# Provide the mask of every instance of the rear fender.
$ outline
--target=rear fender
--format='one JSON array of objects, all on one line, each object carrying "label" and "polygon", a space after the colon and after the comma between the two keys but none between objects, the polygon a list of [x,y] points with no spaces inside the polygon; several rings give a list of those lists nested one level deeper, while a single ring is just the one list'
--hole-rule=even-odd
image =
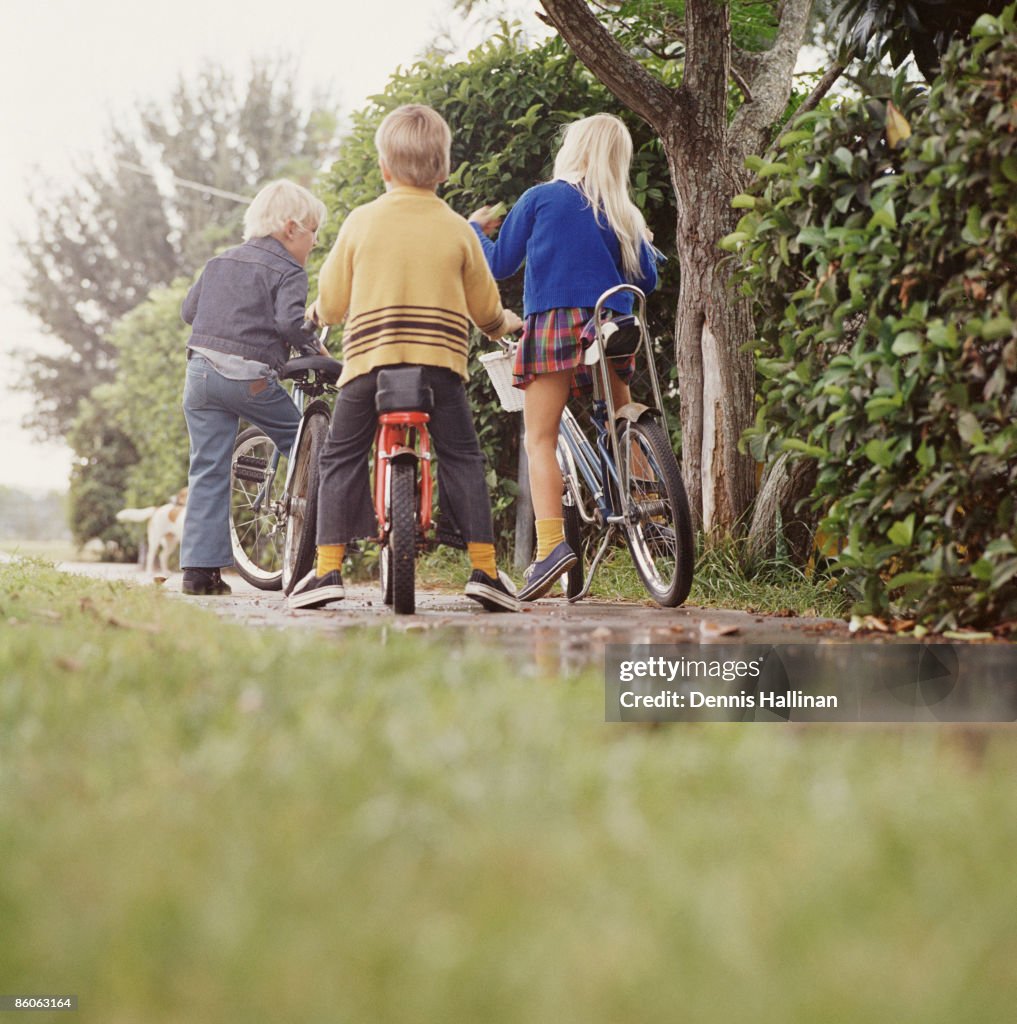
[{"label": "rear fender", "polygon": [[634,423],[646,420],[651,420],[657,417],[657,411],[641,403],[629,402],[617,409],[615,416],[616,420],[626,420]]}]

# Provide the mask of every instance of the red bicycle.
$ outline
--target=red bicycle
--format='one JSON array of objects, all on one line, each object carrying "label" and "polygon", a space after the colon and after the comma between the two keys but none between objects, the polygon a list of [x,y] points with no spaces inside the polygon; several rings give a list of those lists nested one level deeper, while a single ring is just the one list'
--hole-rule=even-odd
[{"label": "red bicycle", "polygon": [[379,528],[380,579],[384,603],[391,606],[396,614],[413,614],[415,610],[415,562],[418,549],[429,542],[433,488],[430,435],[427,426],[433,406],[433,391],[424,383],[422,367],[398,366],[379,370],[375,400],[378,420],[375,442],[374,499]]}]

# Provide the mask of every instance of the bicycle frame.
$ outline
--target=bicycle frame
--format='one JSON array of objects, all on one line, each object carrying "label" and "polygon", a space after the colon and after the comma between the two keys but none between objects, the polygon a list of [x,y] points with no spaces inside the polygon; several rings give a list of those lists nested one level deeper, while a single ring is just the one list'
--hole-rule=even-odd
[{"label": "bicycle frame", "polygon": [[[582,591],[568,600],[573,603],[584,598],[589,591],[595,572],[615,535],[626,523],[626,509],[615,506],[615,497],[629,493],[629,467],[621,458],[617,426],[618,411],[615,407],[611,388],[602,317],[603,303],[612,296],[626,291],[632,293],[637,303],[642,347],[656,407],[636,406],[639,417],[649,413],[658,418],[666,432],[667,427],[661,392],[654,364],[652,347],[645,323],[645,294],[633,285],[619,285],[600,296],[594,309],[595,339],[584,360],[589,364],[596,363],[597,371],[593,373],[593,403],[591,418],[595,433],[595,445],[591,443],[572,412],[566,405],[560,422],[558,440],[558,455],[566,489],[582,520],[605,531],[600,545],[590,565]],[[592,495],[592,509],[584,499],[579,486],[580,478]]]},{"label": "bicycle frame", "polygon": [[[298,411],[302,416],[293,444],[292,451],[298,451],[305,423],[303,415],[309,397],[321,394],[323,390],[335,391],[334,387],[323,388],[317,382],[309,385],[305,381],[302,385],[299,381],[294,383],[292,397]],[[266,497],[270,493],[281,458],[281,452],[275,448],[266,473],[265,483],[260,489],[252,505],[252,510],[259,511]],[[296,468],[294,459],[288,461],[284,492],[285,496],[290,494],[293,477]],[[329,334],[329,326],[323,326],[318,335],[319,342],[323,347]]]},{"label": "bicycle frame", "polygon": [[430,438],[427,426],[429,414],[418,411],[379,413],[375,442],[375,470],[374,493],[375,509],[379,525],[379,542],[384,543],[389,529],[388,512],[391,497],[390,468],[392,463],[409,459],[422,462],[419,486],[418,528],[422,537],[430,529],[433,486]]}]

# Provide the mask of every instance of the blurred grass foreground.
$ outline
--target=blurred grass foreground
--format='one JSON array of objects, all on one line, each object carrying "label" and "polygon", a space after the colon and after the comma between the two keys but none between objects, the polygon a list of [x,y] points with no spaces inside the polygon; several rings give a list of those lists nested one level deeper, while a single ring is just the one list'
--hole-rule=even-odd
[{"label": "blurred grass foreground", "polygon": [[[1015,751],[1011,732],[998,730],[974,760],[941,728],[794,728],[764,725],[632,727],[603,723],[603,681],[596,672],[566,680],[509,664],[481,647],[458,649],[381,629],[330,637],[242,628],[156,590],[62,576],[44,563],[24,559],[0,567],[0,994],[77,994],[77,1020],[108,1024],[180,1022],[604,1022],[951,1022],[1010,1022],[1017,997]],[[37,1011],[32,1021],[67,1018]]]}]

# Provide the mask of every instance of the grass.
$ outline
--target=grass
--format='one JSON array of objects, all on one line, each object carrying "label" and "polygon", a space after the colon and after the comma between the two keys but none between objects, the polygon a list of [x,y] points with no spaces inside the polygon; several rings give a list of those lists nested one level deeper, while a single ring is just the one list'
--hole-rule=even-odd
[{"label": "grass", "polygon": [[[789,563],[775,560],[755,563],[751,572],[746,572],[743,545],[735,540],[707,548],[700,547],[694,574],[693,587],[687,603],[693,606],[735,609],[751,612],[837,618],[846,616],[851,603],[834,578],[820,573],[808,573]],[[591,590],[593,599],[642,603],[649,600],[626,547],[622,544],[610,550],[598,567]],[[423,585],[444,589],[461,589],[469,575],[468,563],[463,553],[443,547],[427,553],[418,561],[418,577]],[[372,569],[362,575],[366,578],[374,578]],[[522,573],[511,572],[518,583]]]},{"label": "grass", "polygon": [[82,551],[71,540],[44,540],[0,539],[0,552],[10,555],[42,559],[53,562],[68,561],[95,561],[94,557]]},{"label": "grass", "polygon": [[799,1022],[990,1023],[1012,1018],[1017,890],[1010,859],[1017,839],[1016,754],[1008,733],[992,733],[982,762],[972,767],[934,730],[803,729],[758,725],[643,728],[604,724],[600,673],[561,678],[529,663],[506,662],[489,649],[379,629],[337,636],[245,629],[156,590],[62,576],[37,561],[0,565],[0,884],[0,989],[7,993],[76,992],[82,1022],[484,1022]]}]

